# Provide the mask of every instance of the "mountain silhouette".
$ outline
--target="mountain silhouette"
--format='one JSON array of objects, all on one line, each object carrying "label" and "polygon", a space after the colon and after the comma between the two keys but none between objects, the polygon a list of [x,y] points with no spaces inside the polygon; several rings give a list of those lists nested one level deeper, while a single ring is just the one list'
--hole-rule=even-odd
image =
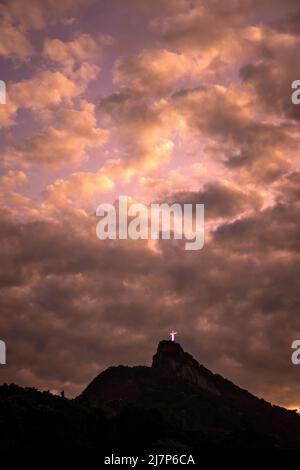
[{"label": "mountain silhouette", "polygon": [[296,412],[276,406],[256,397],[201,365],[176,342],[160,341],[151,367],[141,366],[130,367],[124,366],[110,367],[95,378],[77,398],[71,400],[29,388],[24,389],[15,385],[4,385],[0,387],[0,449],[47,448],[88,449],[100,452],[137,450],[162,452],[189,451],[197,454],[204,450],[225,449],[300,449],[300,418]]}]

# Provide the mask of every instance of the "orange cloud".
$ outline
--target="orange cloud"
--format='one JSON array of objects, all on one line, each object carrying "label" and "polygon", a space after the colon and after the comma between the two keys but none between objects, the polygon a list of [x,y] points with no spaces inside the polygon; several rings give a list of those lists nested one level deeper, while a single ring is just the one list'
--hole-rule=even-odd
[{"label": "orange cloud", "polygon": [[56,170],[69,165],[77,165],[82,162],[88,160],[87,148],[97,148],[104,144],[107,138],[107,131],[97,127],[93,104],[82,101],[78,110],[71,108],[58,111],[56,115],[56,126],[50,126],[43,131],[32,135],[24,141],[21,145],[12,147],[8,149],[5,156],[5,160],[7,164],[15,164],[27,166],[33,165],[45,167]]},{"label": "orange cloud", "polygon": [[27,175],[22,171],[16,171],[10,170],[4,175],[0,176],[0,186],[4,189],[9,189],[13,188],[17,186],[21,186],[27,183],[28,179]]},{"label": "orange cloud", "polygon": [[79,64],[84,61],[98,63],[102,59],[103,53],[102,49],[106,45],[110,45],[113,39],[109,36],[100,36],[96,39],[87,34],[81,34],[73,40],[65,42],[59,39],[46,39],[44,45],[44,55],[48,58],[57,63],[67,70],[72,70],[75,64]]}]

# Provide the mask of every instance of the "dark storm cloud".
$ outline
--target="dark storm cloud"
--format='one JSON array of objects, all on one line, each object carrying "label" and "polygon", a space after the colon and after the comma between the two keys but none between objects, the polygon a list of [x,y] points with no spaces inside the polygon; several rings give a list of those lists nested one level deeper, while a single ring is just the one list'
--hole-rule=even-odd
[{"label": "dark storm cloud", "polygon": [[259,194],[252,193],[248,194],[244,193],[241,189],[225,181],[223,182],[210,183],[204,186],[203,190],[196,192],[187,192],[177,193],[173,198],[172,202],[178,202],[182,204],[204,204],[205,208],[205,218],[209,219],[212,218],[225,217],[225,218],[234,216],[252,208],[257,209],[261,206],[262,200]]},{"label": "dark storm cloud", "polygon": [[286,57],[280,60],[277,56],[265,60],[259,64],[250,64],[246,65],[240,70],[240,74],[245,83],[253,88],[260,103],[264,104],[267,110],[280,115],[299,120],[300,116],[299,107],[294,105],[291,101],[292,90],[291,85],[300,75],[300,68],[295,67],[294,60],[295,51],[299,49],[299,45],[295,48],[289,46]]}]

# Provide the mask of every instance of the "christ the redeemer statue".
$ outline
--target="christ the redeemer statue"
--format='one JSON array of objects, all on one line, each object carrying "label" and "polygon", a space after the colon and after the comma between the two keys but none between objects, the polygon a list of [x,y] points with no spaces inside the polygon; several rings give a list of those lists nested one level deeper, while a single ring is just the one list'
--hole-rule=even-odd
[{"label": "christ the redeemer statue", "polygon": [[171,341],[175,341],[175,335],[178,333],[173,330],[169,333],[171,337]]}]

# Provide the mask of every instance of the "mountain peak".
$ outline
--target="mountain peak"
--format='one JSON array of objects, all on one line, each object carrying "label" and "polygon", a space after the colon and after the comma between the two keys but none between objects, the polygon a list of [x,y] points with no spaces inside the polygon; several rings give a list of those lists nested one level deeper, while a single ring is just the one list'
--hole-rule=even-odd
[{"label": "mountain peak", "polygon": [[155,362],[154,358],[158,358],[163,357],[170,355],[175,356],[179,358],[185,354],[180,344],[174,341],[168,340],[163,340],[158,343],[157,353],[154,355],[153,360],[152,367],[155,367],[154,361]]},{"label": "mountain peak", "polygon": [[163,340],[159,342],[156,354],[153,356],[152,365],[152,369],[164,369],[165,373],[169,370],[171,372],[176,368],[176,364],[181,364],[187,360],[189,355],[185,353],[180,344],[174,341],[168,340]]},{"label": "mountain peak", "polygon": [[182,380],[186,382],[195,384],[218,395],[220,391],[216,390],[214,376],[210,371],[200,364],[189,354],[184,351],[178,342],[164,340],[159,343],[157,351],[153,357],[152,366],[152,370],[165,376],[170,376],[176,379]]}]

